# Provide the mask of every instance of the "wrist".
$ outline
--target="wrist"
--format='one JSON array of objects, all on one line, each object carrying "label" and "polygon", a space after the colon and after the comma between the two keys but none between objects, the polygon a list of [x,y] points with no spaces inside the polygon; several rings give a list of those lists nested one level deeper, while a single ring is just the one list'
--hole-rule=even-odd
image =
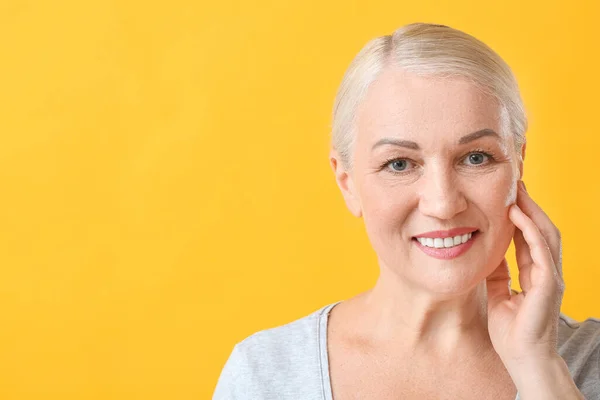
[{"label": "wrist", "polygon": [[508,370],[519,392],[521,400],[532,400],[543,399],[547,400],[554,399],[569,400],[571,399],[584,400],[584,398],[576,386],[573,380],[565,362],[559,354],[555,354],[549,356],[520,360],[508,368]]}]

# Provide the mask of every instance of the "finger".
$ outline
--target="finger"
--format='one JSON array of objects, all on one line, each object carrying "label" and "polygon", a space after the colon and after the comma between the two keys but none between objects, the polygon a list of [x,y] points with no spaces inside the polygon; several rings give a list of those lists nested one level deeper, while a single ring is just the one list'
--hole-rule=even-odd
[{"label": "finger", "polygon": [[521,288],[525,295],[531,288],[531,269],[533,264],[533,260],[530,253],[531,251],[520,229],[516,228],[513,239],[515,246],[515,254],[519,269],[519,283]]},{"label": "finger", "polygon": [[558,272],[562,275],[561,245],[560,234],[558,230],[547,215],[529,195],[526,190],[522,181],[519,181],[519,189],[517,197],[517,204],[526,215],[534,222],[549,245],[554,262],[554,264],[557,268]]},{"label": "finger", "polygon": [[518,181],[518,193],[517,202],[519,206],[525,214],[529,217],[539,226],[544,224],[544,217],[548,223],[553,224],[547,215],[541,208],[531,197],[526,190],[522,181]]},{"label": "finger", "polygon": [[[509,212],[509,216],[515,225],[522,233],[526,243],[529,247],[532,261],[531,265],[531,269],[529,274],[531,279],[531,288],[538,284],[542,284],[546,283],[555,282],[558,274],[557,270],[554,264],[550,250],[543,236],[533,221],[520,210],[518,206],[513,205]],[[534,276],[538,276],[535,271],[538,270],[544,282],[535,282]]]}]

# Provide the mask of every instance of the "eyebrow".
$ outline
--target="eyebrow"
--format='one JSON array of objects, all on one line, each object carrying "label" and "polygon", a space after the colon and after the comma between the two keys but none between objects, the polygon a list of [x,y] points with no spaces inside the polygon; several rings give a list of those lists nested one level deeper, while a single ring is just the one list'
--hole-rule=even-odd
[{"label": "eyebrow", "polygon": [[[380,146],[385,145],[392,145],[396,146],[403,147],[415,150],[419,150],[420,146],[416,142],[412,141],[396,139],[392,138],[384,138],[381,139],[373,145],[372,150]],[[500,137],[493,129],[485,128],[466,135],[460,138],[458,142],[459,145],[467,144],[480,138],[488,136],[500,139]]]}]

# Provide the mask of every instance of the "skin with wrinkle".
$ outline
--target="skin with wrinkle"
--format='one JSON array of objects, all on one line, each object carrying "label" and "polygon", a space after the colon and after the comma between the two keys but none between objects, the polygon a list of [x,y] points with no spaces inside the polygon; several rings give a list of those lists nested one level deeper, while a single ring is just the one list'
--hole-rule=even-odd
[{"label": "skin with wrinkle", "polygon": [[[486,324],[486,316],[482,306],[486,277],[491,274],[503,258],[513,236],[514,228],[508,217],[508,207],[516,201],[517,181],[522,173],[521,155],[515,153],[513,137],[503,131],[500,107],[496,100],[466,80],[420,76],[389,66],[370,87],[357,111],[351,170],[345,171],[332,149],[332,166],[348,207],[355,216],[363,218],[369,239],[377,255],[381,272],[378,282],[368,295],[372,301],[393,301],[396,316],[383,319],[378,335],[394,334],[394,324],[435,326],[434,318],[450,325],[465,318],[475,318],[481,326]],[[480,231],[473,246],[458,258],[447,260],[437,260],[425,254],[415,244],[413,237],[424,232],[449,229],[475,225]],[[494,155],[482,166],[469,165],[468,156],[473,152],[484,152]],[[491,129],[499,135],[485,135],[466,144],[459,144],[462,137],[482,129]],[[416,142],[419,150],[389,144],[373,147],[379,140],[386,139]],[[394,159],[405,159],[411,168],[398,174],[394,169]],[[449,341],[449,334],[442,341]]]},{"label": "skin with wrinkle", "polygon": [[[353,176],[360,211],[364,218],[369,236],[385,268],[391,271],[405,273],[408,280],[437,291],[463,290],[482,281],[500,262],[512,236],[513,227],[507,218],[508,206],[516,201],[516,186],[519,175],[516,153],[511,154],[512,138],[502,132],[498,104],[470,84],[460,80],[440,80],[429,77],[417,77],[388,68],[371,87],[358,114]],[[428,230],[451,228],[465,225],[476,225],[485,233],[463,259],[452,262],[462,267],[443,265],[424,255],[411,244],[410,237]],[[480,149],[494,152],[497,159],[490,167],[472,169],[455,167],[456,158],[468,151]],[[395,176],[388,168],[380,170],[380,163],[396,156],[417,159],[418,172]],[[420,145],[422,151],[411,151],[394,145],[382,146],[370,153],[371,144],[384,137],[414,141]],[[464,146],[456,145],[461,137],[482,128],[489,128],[500,134],[501,140],[483,137]],[[448,193],[445,188],[459,187],[456,192]],[[446,204],[446,210],[435,210],[442,203]],[[480,260],[489,260],[483,266]]]}]

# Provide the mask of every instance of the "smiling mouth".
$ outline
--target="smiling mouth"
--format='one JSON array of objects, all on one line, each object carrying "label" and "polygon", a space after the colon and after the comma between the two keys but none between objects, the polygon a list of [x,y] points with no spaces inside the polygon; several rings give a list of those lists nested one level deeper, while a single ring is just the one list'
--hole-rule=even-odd
[{"label": "smiling mouth", "polygon": [[[472,246],[474,242],[479,236],[481,232],[478,230],[474,230],[474,231],[453,236],[441,237],[413,237],[412,239],[418,248],[427,255],[434,258],[445,260],[456,258],[468,251]],[[430,235],[433,236],[440,236],[438,235]]]},{"label": "smiling mouth", "polygon": [[413,239],[419,242],[423,246],[431,248],[451,248],[459,246],[466,243],[472,239],[479,231],[478,230],[467,234],[452,236],[454,237],[437,238],[415,237]]}]

